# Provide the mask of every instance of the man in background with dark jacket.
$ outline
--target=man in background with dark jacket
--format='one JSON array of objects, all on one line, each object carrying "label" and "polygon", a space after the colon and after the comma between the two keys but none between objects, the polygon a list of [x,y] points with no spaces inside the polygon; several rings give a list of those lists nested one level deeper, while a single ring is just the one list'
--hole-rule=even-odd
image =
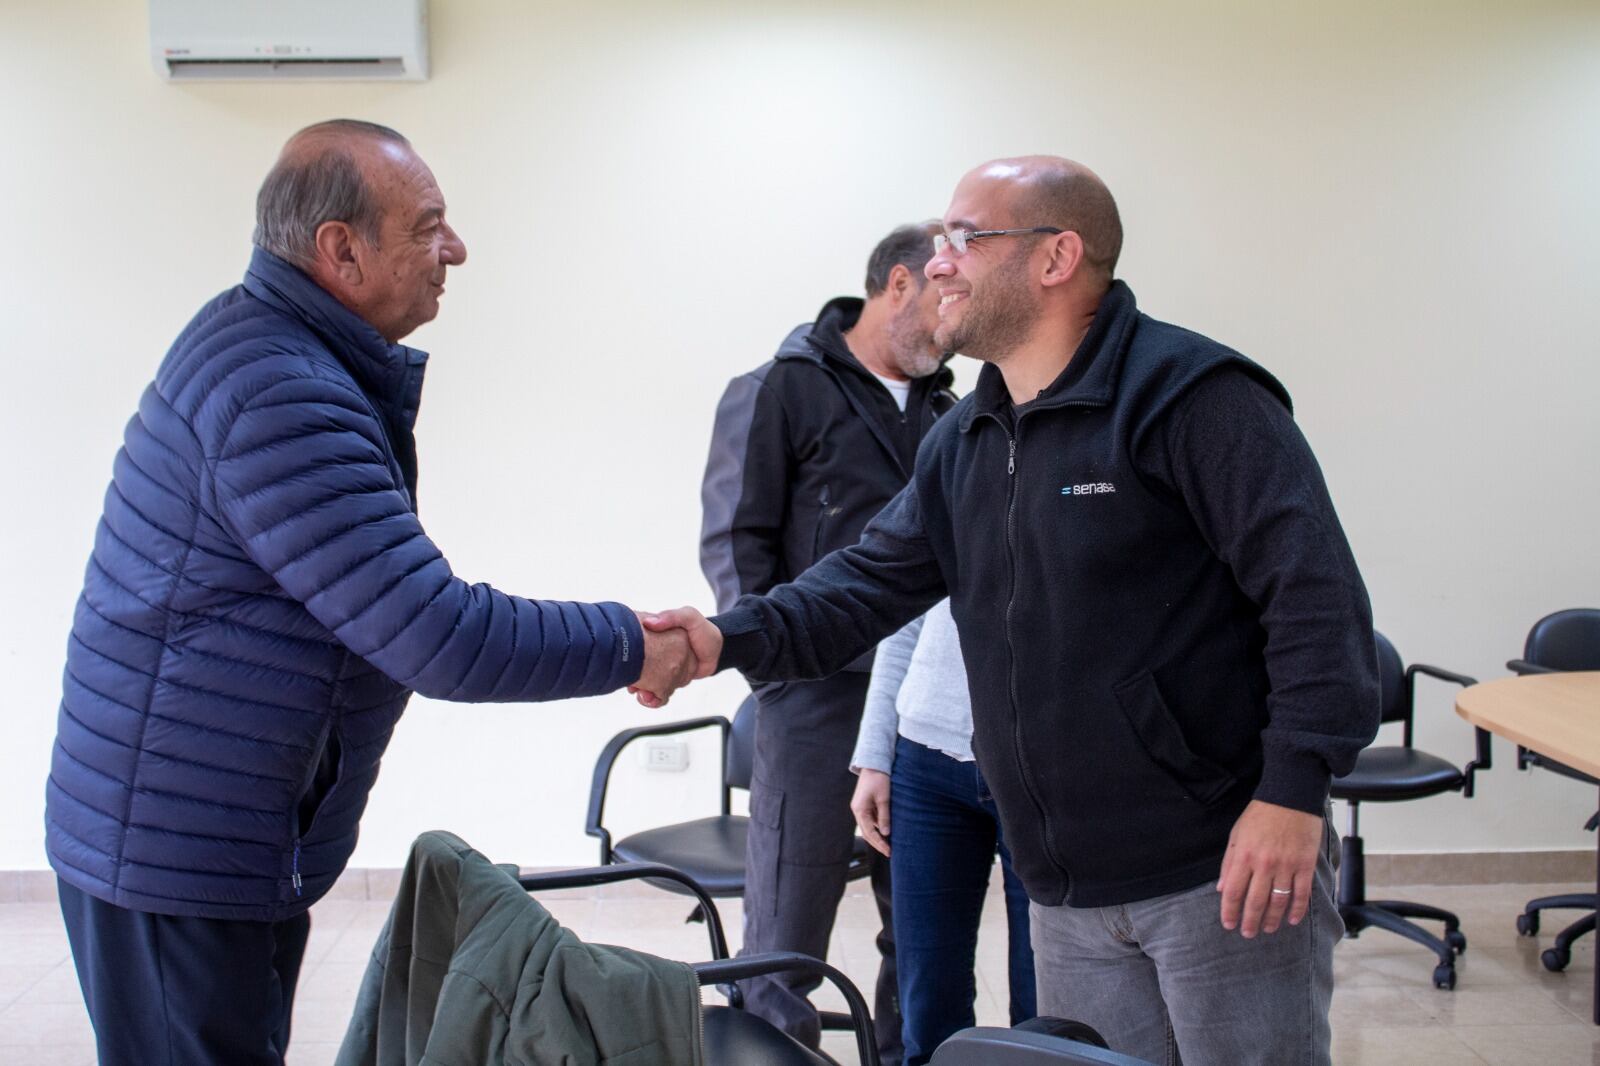
[{"label": "man in background with dark jacket", "polygon": [[288,142],[258,194],[255,250],[243,282],[207,303],[173,344],[125,432],[72,628],[47,795],[47,849],[102,1066],[273,1066],[282,1062],[311,908],[345,869],[384,749],[411,693],[462,701],[533,701],[593,695],[658,679],[668,691],[687,678],[687,647],[660,646],[624,605],[527,600],[457,578],[416,517],[417,461],[413,434],[426,354],[397,342],[436,315],[447,270],[466,258],[431,172],[398,132],[368,123],[337,119],[304,129]]},{"label": "man in background with dark jacket", "polygon": [[[907,484],[921,439],[954,400],[943,352],[933,341],[937,297],[922,272],[937,223],[901,226],[877,244],[867,263],[866,298],[840,297],[826,303],[815,321],[793,329],[771,361],[731,382],[719,405],[703,487],[702,568],[721,608],[795,578],[827,553],[855,543],[867,522]],[[849,807],[854,781],[848,766],[868,687],[872,659],[870,646],[828,678],[760,687],[746,868],[745,951],[798,951],[824,959],[852,852],[854,824]],[[749,982],[748,1007],[815,1049],[821,1036],[817,1013],[806,998],[817,979],[778,974]],[[898,1062],[900,1043],[887,863],[868,851],[883,930],[877,941],[882,956],[874,1016],[885,1062]]]},{"label": "man in background with dark jacket", "polygon": [[1327,1066],[1333,949],[1343,930],[1332,895],[1337,839],[1325,816],[1331,778],[1349,771],[1379,723],[1376,657],[1369,600],[1314,457],[1292,419],[1286,390],[1266,371],[1223,345],[1140,313],[1128,285],[1113,278],[1123,234],[1115,202],[1097,175],[1064,158],[994,160],[960,181],[925,271],[940,296],[939,345],[984,361],[977,386],[929,435],[910,485],[869,525],[858,545],[832,554],[791,584],[743,600],[708,622],[690,608],[647,617],[648,626],[686,625],[703,674],[731,665],[757,681],[828,675],[949,594],[967,668],[974,713],[974,749],[1030,900],[1040,1014],[1076,1018],[1099,1029],[1115,1049],[1143,1060],[1199,1066]]}]

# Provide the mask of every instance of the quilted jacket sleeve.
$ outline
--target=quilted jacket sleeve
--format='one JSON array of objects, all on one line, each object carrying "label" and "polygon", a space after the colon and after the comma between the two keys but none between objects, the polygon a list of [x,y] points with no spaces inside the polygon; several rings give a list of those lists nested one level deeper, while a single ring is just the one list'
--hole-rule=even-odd
[{"label": "quilted jacket sleeve", "polygon": [[213,462],[216,507],[221,522],[247,555],[348,647],[398,682],[427,697],[462,701],[533,701],[601,694],[637,680],[643,659],[643,636],[634,613],[617,603],[593,604],[525,599],[458,579],[413,513],[387,462],[383,431],[363,397],[347,386],[318,377],[285,375],[256,386],[237,405]]}]

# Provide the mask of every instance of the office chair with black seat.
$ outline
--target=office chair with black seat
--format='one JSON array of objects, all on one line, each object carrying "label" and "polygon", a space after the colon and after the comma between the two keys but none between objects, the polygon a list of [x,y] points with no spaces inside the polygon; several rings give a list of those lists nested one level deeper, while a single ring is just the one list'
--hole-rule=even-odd
[{"label": "office chair with black seat", "polygon": [[[773,952],[729,958],[725,935],[718,912],[708,892],[683,872],[664,865],[632,862],[575,870],[520,874],[517,881],[525,891],[534,892],[599,885],[638,879],[696,898],[709,931],[711,960],[691,964],[700,986],[716,985],[726,993],[742,979],[784,971],[805,971],[833,984],[844,997],[849,1011],[835,1027],[853,1032],[860,1066],[879,1066],[871,1016],[862,993],[840,971],[819,960],[796,952]],[[735,994],[727,1006],[713,1005],[702,1007],[702,1032],[706,1066],[837,1066],[832,1059],[808,1049],[769,1023],[743,1010]]]},{"label": "office chair with black seat", "polygon": [[[744,892],[745,845],[749,819],[731,813],[732,789],[749,790],[752,771],[757,704],[753,693],[742,702],[731,722],[720,715],[625,729],[614,736],[605,746],[594,767],[585,833],[600,840],[600,862],[659,862],[684,871],[715,898],[741,897]],[[720,729],[723,737],[720,814],[641,831],[614,842],[603,822],[605,801],[613,766],[624,748],[641,738],[680,734],[714,726]],[[847,880],[856,880],[868,876],[866,843],[857,837]]]},{"label": "office chair with black seat", "polygon": [[[1539,620],[1528,632],[1522,658],[1509,661],[1506,667],[1519,675],[1600,669],[1600,609],[1580,608],[1558,611]],[[1536,898],[1528,902],[1516,921],[1518,933],[1527,937],[1539,934],[1541,910],[1573,908],[1588,912],[1559,933],[1553,945],[1541,953],[1541,963],[1551,972],[1563,971],[1570,962],[1573,942],[1596,927],[1597,894],[1590,892]],[[1595,787],[1600,785],[1600,779],[1525,747],[1518,746],[1518,769],[1539,767]],[[1600,822],[1600,811],[1585,824],[1592,832]]]},{"label": "office chair with black seat", "polygon": [[[862,994],[841,972],[818,960],[795,953],[763,953],[730,959],[720,918],[711,897],[682,872],[657,864],[616,864],[587,869],[536,873],[494,863],[451,833],[424,832],[414,844],[387,922],[377,938],[337,1060],[338,1066],[407,1066],[418,1061],[443,1063],[668,1062],[696,1066],[836,1066],[774,1026],[737,1006],[704,1005],[702,987],[778,972],[802,972],[835,984],[846,1002],[860,1066],[880,1066],[872,1020]],[[587,943],[559,923],[531,894],[635,879],[673,887],[701,901],[711,942],[709,960],[686,963],[619,946]]]},{"label": "office chair with black seat", "polygon": [[[604,746],[593,771],[585,833],[600,840],[600,863],[660,863],[683,871],[714,898],[741,898],[745,890],[745,863],[748,817],[731,814],[732,789],[749,790],[753,764],[757,708],[753,693],[742,702],[731,722],[722,715],[625,729],[617,734]],[[643,830],[615,841],[603,823],[605,802],[612,770],[624,747],[645,737],[680,734],[712,727],[720,729],[723,738],[720,813],[689,821]],[[846,878],[848,882],[869,876],[868,845],[857,835]],[[837,1012],[820,1011],[823,1028],[849,1029],[850,1018]],[[703,908],[697,905],[688,918],[694,922],[703,918]],[[673,882],[661,882],[661,887],[682,893],[684,888]]]},{"label": "office chair with black seat", "polygon": [[[1476,772],[1491,767],[1491,737],[1484,729],[1476,729],[1476,758],[1461,768],[1413,746],[1416,679],[1420,674],[1465,687],[1476,683],[1475,679],[1421,663],[1405,666],[1392,644],[1380,633],[1375,633],[1380,677],[1381,723],[1402,723],[1402,745],[1369,747],[1361,752],[1354,770],[1332,782],[1332,798],[1346,801],[1349,807],[1349,832],[1342,839],[1338,908],[1350,938],[1370,927],[1386,929],[1432,950],[1439,961],[1432,975],[1435,987],[1449,991],[1456,985],[1455,957],[1466,950],[1467,943],[1456,914],[1430,905],[1406,901],[1366,899],[1363,843],[1359,833],[1359,805],[1363,802],[1400,802],[1453,792],[1472,797]],[[1409,919],[1435,920],[1444,923],[1444,937],[1434,935]]]}]

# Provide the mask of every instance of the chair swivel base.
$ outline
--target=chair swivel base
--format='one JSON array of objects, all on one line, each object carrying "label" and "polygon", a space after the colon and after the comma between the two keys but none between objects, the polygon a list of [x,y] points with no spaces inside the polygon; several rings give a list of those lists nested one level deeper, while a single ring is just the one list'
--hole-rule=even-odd
[{"label": "chair swivel base", "polygon": [[1578,908],[1590,911],[1558,934],[1552,947],[1541,953],[1541,963],[1549,972],[1561,972],[1570,964],[1572,947],[1575,941],[1596,928],[1596,893],[1580,893],[1538,898],[1527,903],[1524,914],[1518,915],[1516,924],[1519,935],[1530,937],[1538,935],[1540,925],[1540,912],[1547,909],[1566,908]]},{"label": "chair swivel base", "polygon": [[[1456,984],[1455,957],[1465,952],[1468,941],[1459,929],[1459,920],[1453,913],[1427,905],[1400,901],[1381,900],[1357,904],[1340,904],[1339,910],[1349,938],[1356,938],[1362,930],[1371,927],[1380,928],[1404,937],[1433,951],[1440,961],[1433,973],[1433,984],[1441,990],[1453,990]],[[1441,939],[1412,922],[1409,918],[1421,918],[1442,921],[1445,925],[1445,934]]]},{"label": "chair swivel base", "polygon": [[[1354,939],[1366,928],[1380,928],[1410,940],[1433,951],[1439,961],[1432,975],[1433,985],[1440,990],[1453,990],[1457,982],[1455,958],[1466,951],[1467,940],[1460,930],[1460,920],[1454,913],[1431,905],[1397,900],[1366,900],[1365,893],[1364,851],[1360,837],[1346,836],[1342,839],[1338,909],[1348,937]],[[1444,936],[1436,936],[1408,919],[1424,919],[1444,923]]]}]

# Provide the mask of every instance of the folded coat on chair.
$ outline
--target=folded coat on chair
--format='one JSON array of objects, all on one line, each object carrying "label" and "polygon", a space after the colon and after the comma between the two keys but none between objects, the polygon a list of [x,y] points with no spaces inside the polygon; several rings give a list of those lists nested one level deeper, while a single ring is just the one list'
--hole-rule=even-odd
[{"label": "folded coat on chair", "polygon": [[699,986],[690,966],[621,948],[584,944],[523,890],[512,872],[491,862],[451,833],[425,832],[413,846],[389,920],[378,939],[356,1002],[355,1012],[336,1061],[337,1066],[447,1066],[512,1063],[534,1066],[647,1066],[703,1063]]}]

